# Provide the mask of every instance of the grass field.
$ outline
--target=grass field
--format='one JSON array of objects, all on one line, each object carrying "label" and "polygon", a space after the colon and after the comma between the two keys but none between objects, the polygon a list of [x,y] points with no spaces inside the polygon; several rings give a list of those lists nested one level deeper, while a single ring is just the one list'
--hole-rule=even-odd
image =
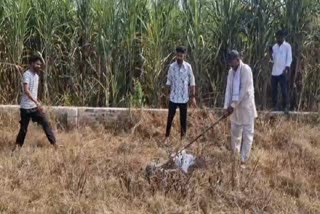
[{"label": "grass field", "polygon": [[[1,118],[0,126],[0,213],[170,213],[320,213],[320,128],[316,125],[282,119],[268,120],[257,120],[254,146],[248,168],[239,174],[240,185],[236,188],[232,189],[232,163],[229,148],[229,124],[225,121],[209,133],[190,149],[192,153],[205,158],[208,168],[195,170],[192,175],[185,175],[178,172],[153,178],[150,183],[145,179],[144,168],[154,159],[166,160],[167,154],[158,144],[163,138],[165,119],[151,114],[135,115],[130,121],[123,119],[111,128],[99,127],[85,127],[69,132],[57,130],[58,141],[64,146],[55,152],[50,146],[41,130],[34,125],[30,126],[26,143],[22,150],[11,155],[11,148],[14,142],[18,124],[16,119]],[[189,134],[190,139],[200,133],[204,127],[215,120],[216,115],[205,113],[190,115]],[[176,121],[172,136],[172,144],[174,148],[182,144],[173,136],[178,136],[178,121]]]}]

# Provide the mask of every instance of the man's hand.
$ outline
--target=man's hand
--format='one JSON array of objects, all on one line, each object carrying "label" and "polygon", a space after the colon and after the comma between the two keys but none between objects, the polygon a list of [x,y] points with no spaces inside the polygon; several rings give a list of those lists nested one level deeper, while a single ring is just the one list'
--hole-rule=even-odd
[{"label": "man's hand", "polygon": [[44,70],[46,66],[46,63],[42,55],[38,50],[37,53],[41,59],[42,61],[41,69]]},{"label": "man's hand", "polygon": [[233,107],[229,106],[226,110],[225,108],[224,115],[226,117],[227,117],[233,113],[234,109]]},{"label": "man's hand", "polygon": [[286,66],[283,72],[283,74],[287,77],[290,69],[287,65],[287,68]]},{"label": "man's hand", "polygon": [[23,67],[19,65],[15,65],[15,68],[20,72],[24,71],[23,70]]},{"label": "man's hand", "polygon": [[191,103],[193,107],[197,107],[197,103],[195,98],[194,96],[191,100]]},{"label": "man's hand", "polygon": [[42,107],[41,102],[37,101],[36,103],[37,107],[40,112],[43,112],[43,105]]}]

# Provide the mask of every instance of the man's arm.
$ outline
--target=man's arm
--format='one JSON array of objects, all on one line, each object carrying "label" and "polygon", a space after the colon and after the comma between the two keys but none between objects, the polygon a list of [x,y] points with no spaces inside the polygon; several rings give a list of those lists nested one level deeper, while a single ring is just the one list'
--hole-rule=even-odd
[{"label": "man's arm", "polygon": [[233,109],[230,105],[230,102],[232,94],[232,90],[231,86],[232,82],[232,76],[231,76],[232,74],[230,69],[228,75],[227,80],[227,84],[225,93],[224,110],[224,116],[226,117],[232,114],[233,113]]},{"label": "man's arm", "polygon": [[190,65],[190,74],[189,72],[190,78],[190,82],[191,96],[192,97],[194,98],[195,96],[195,91],[196,93],[195,88],[195,84],[196,86],[195,81],[195,79],[192,68]]},{"label": "man's arm", "polygon": [[45,70],[46,66],[46,63],[42,55],[38,50],[37,52],[42,61],[41,69]]},{"label": "man's arm", "polygon": [[23,83],[24,91],[28,98],[34,102],[37,106],[40,106],[40,103],[38,102],[39,101],[33,98],[31,93],[29,89],[29,84],[27,83]]},{"label": "man's arm", "polygon": [[292,62],[292,49],[290,43],[287,48],[286,61],[286,66],[285,71],[288,72],[289,72],[290,67]]},{"label": "man's arm", "polygon": [[172,69],[173,69],[171,65],[170,65],[167,76],[166,87],[167,85],[166,90],[168,98],[170,96],[170,92],[172,81]]},{"label": "man's arm", "polygon": [[227,77],[227,82],[225,94],[224,107],[224,109],[227,109],[228,108],[230,104],[229,101],[230,103],[231,89],[231,79],[230,79],[231,77],[230,70]]},{"label": "man's arm", "polygon": [[194,98],[195,98],[195,92],[196,94],[195,85],[191,85],[190,87],[191,91],[191,97]]},{"label": "man's arm", "polygon": [[243,85],[241,89],[240,90],[239,101],[235,102],[234,101],[231,103],[231,107],[234,108],[236,108],[243,100],[247,95],[249,93],[249,89],[250,87],[253,83],[252,71],[250,67],[246,67],[247,70],[242,72],[242,76],[241,77],[243,80]]},{"label": "man's arm", "polygon": [[191,95],[190,97],[192,98],[191,100],[194,107],[196,107],[196,104],[197,106],[195,95],[196,97],[196,90],[195,85],[196,87],[195,80],[195,79],[191,65],[190,64],[189,76],[190,80],[189,78],[190,83]]}]

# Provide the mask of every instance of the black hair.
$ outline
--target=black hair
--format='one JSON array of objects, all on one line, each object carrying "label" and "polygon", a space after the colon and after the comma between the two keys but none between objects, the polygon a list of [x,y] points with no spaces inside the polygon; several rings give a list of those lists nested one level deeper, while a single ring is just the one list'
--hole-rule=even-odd
[{"label": "black hair", "polygon": [[176,49],[176,52],[179,53],[185,54],[186,52],[186,48],[182,46],[178,46]]},{"label": "black hair", "polygon": [[229,62],[236,59],[240,59],[240,55],[238,51],[236,50],[231,50],[228,54],[227,59]]},{"label": "black hair", "polygon": [[37,55],[32,55],[29,59],[29,64],[31,64],[39,60],[43,63],[43,61],[41,57]]},{"label": "black hair", "polygon": [[278,36],[281,37],[285,37],[286,35],[285,31],[283,30],[278,30],[276,33],[277,38]]}]

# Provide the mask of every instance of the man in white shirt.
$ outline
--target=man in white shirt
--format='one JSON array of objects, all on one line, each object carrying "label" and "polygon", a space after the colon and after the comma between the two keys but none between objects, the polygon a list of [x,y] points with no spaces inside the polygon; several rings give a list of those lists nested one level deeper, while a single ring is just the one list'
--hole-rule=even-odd
[{"label": "man in white shirt", "polygon": [[225,113],[224,111],[225,116],[231,115],[231,146],[234,153],[236,154],[240,153],[242,167],[245,164],[249,157],[250,152],[253,141],[254,133],[254,123],[257,116],[254,94],[253,78],[251,69],[248,65],[243,63],[238,52],[234,50],[229,53],[228,59],[231,69],[229,70],[225,95],[225,100],[224,105]]},{"label": "man in white shirt", "polygon": [[187,107],[189,99],[189,86],[191,89],[191,100],[194,106],[196,105],[195,92],[195,78],[193,74],[192,68],[190,64],[184,61],[186,54],[186,49],[183,47],[176,47],[176,61],[170,65],[167,77],[166,85],[170,88],[170,94],[169,109],[167,121],[165,145],[169,142],[170,131],[172,124],[177,108],[179,108],[180,114],[181,138],[182,138],[186,135],[187,123]]},{"label": "man in white shirt", "polygon": [[23,92],[20,105],[20,114],[21,118],[20,123],[20,129],[16,140],[16,144],[15,149],[23,146],[29,123],[31,118],[32,122],[36,122],[41,125],[50,143],[56,148],[57,148],[55,136],[43,111],[43,108],[41,104],[38,99],[39,72],[41,71],[41,67],[43,64],[43,59],[39,56],[34,55],[30,58],[29,62],[30,66],[28,70],[24,72],[22,81],[23,85]]},{"label": "man in white shirt", "polygon": [[283,104],[282,106],[284,111],[287,113],[288,111],[288,101],[289,103],[288,94],[288,79],[287,79],[290,68],[292,61],[292,52],[291,45],[285,41],[285,32],[281,30],[276,33],[276,38],[277,42],[270,51],[270,55],[272,56],[273,65],[272,72],[272,77],[271,81],[272,87],[272,102],[274,110],[278,110],[277,98],[278,96],[278,85],[280,84],[282,94]]}]

